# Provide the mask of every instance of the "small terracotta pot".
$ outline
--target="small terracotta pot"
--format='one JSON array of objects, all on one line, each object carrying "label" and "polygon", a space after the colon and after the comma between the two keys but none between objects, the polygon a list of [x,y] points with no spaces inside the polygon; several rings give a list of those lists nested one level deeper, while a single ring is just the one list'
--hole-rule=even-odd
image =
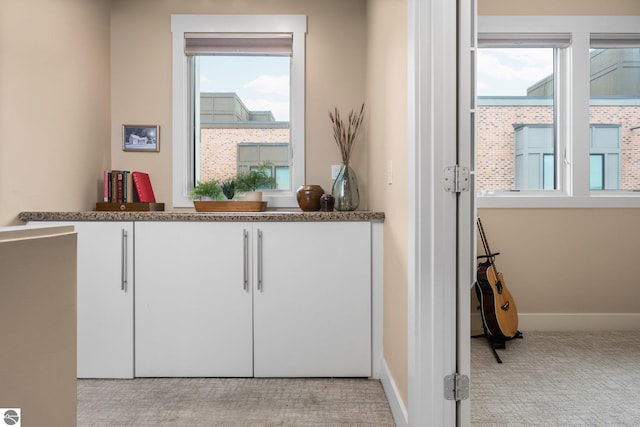
[{"label": "small terracotta pot", "polygon": [[324,194],[324,190],[318,185],[302,185],[296,192],[297,201],[300,208],[304,211],[318,211],[320,208],[320,200],[323,194]]}]

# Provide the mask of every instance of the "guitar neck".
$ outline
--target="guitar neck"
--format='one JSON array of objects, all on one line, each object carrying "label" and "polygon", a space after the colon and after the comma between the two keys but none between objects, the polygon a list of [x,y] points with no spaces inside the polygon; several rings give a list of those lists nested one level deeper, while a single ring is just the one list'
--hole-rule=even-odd
[{"label": "guitar neck", "polygon": [[497,275],[497,270],[495,262],[495,254],[491,252],[488,241],[486,237],[484,229],[480,218],[478,216],[477,220],[477,224],[479,232],[485,253],[485,255],[488,260],[496,273]]}]

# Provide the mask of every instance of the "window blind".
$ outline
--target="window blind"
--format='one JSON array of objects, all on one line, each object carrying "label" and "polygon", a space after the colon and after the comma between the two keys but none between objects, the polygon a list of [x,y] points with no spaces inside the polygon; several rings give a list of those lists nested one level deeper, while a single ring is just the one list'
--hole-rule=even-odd
[{"label": "window blind", "polygon": [[559,48],[568,47],[571,43],[571,34],[499,34],[483,33],[478,35],[478,46],[482,48],[536,48],[555,47]]},{"label": "window blind", "polygon": [[625,48],[640,47],[640,34],[591,34],[591,48]]},{"label": "window blind", "polygon": [[290,33],[185,33],[185,53],[187,56],[202,55],[250,55],[273,56],[292,56],[293,35]]}]

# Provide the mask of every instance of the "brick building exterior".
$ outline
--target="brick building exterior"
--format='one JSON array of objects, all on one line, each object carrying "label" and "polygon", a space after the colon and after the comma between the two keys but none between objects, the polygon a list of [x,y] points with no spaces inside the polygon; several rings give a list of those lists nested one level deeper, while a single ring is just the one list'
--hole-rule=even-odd
[{"label": "brick building exterior", "polygon": [[[545,97],[481,97],[478,101],[477,113],[476,190],[514,190],[516,173],[515,168],[515,125],[553,124],[553,112],[550,100]],[[616,125],[620,126],[620,188],[627,190],[640,189],[640,128],[633,129],[640,125],[640,101],[636,98],[599,98],[593,102],[590,111],[590,124]],[[573,143],[583,143],[578,140]]]},{"label": "brick building exterior", "polygon": [[[235,92],[215,93],[202,92],[200,100],[200,174],[199,181],[204,182],[214,179],[222,181],[235,177],[241,167],[248,165],[255,165],[268,161],[277,165],[289,163],[287,146],[290,140],[289,122],[277,122],[270,111],[250,111]],[[243,155],[240,150],[242,145],[265,145],[270,144],[279,145],[278,150],[255,150],[255,155],[251,152],[245,151]]]},{"label": "brick building exterior", "polygon": [[200,155],[201,181],[207,181],[212,179],[225,180],[234,177],[238,171],[238,143],[274,143],[289,142],[289,127],[268,127],[265,123],[262,128],[244,127],[210,127],[201,127]]}]

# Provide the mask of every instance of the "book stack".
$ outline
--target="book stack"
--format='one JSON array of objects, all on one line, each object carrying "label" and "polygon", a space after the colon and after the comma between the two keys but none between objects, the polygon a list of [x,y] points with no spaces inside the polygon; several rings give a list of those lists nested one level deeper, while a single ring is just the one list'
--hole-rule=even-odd
[{"label": "book stack", "polygon": [[96,211],[164,211],[164,203],[156,203],[155,197],[148,173],[136,171],[113,170],[109,171],[104,171],[103,202],[96,203]]},{"label": "book stack", "polygon": [[136,171],[133,172],[121,170],[112,170],[110,171],[104,171],[103,201],[110,203],[136,203],[140,202],[155,203],[156,201],[150,179],[147,173]]}]

